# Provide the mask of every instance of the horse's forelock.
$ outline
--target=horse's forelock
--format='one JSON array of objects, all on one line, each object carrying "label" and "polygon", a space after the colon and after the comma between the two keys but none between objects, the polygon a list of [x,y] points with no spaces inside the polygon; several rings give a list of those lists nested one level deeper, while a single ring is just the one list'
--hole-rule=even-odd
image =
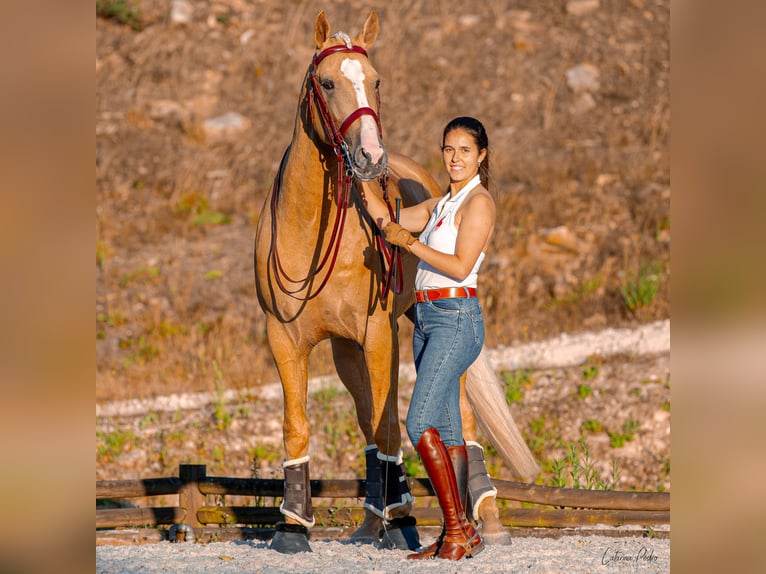
[{"label": "horse's forelock", "polygon": [[329,38],[337,38],[343,41],[347,49],[352,49],[352,41],[349,35],[343,31],[339,31],[332,34]]}]

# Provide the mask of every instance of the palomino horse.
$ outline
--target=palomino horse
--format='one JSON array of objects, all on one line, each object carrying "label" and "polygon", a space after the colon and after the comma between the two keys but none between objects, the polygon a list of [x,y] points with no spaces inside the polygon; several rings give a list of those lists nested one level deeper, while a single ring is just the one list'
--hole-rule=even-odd
[{"label": "palomino horse", "polygon": [[[330,338],[337,373],[353,398],[361,431],[367,441],[366,519],[351,539],[376,543],[382,527],[384,545],[415,549],[420,545],[411,515],[412,499],[404,473],[397,402],[398,368],[398,343],[396,320],[413,302],[415,258],[390,250],[365,211],[353,178],[365,181],[377,180],[389,199],[401,198],[406,207],[442,191],[423,167],[402,156],[385,152],[379,118],[378,75],[366,55],[378,34],[378,17],[371,11],[361,31],[353,40],[344,32],[333,34],[323,11],[316,18],[314,33],[316,52],[303,82],[293,135],[260,216],[255,243],[255,279],[259,302],[266,315],[267,338],[281,379],[284,396],[284,497],[280,509],[286,518],[278,527],[270,547],[285,553],[309,551],[308,530],[314,524],[309,477],[309,424],[307,416],[308,356],[318,342]],[[471,459],[474,517],[482,521],[487,542],[508,540],[499,519],[493,491],[480,447]],[[526,445],[505,446],[520,477],[532,476],[537,468],[528,450],[519,457]],[[468,415],[466,438],[475,438],[473,415]]]}]

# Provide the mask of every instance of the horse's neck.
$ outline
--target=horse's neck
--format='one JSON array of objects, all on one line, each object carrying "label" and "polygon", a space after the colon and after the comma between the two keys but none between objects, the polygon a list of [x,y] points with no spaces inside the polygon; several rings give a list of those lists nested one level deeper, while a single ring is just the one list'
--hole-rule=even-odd
[{"label": "horse's neck", "polygon": [[282,174],[282,184],[279,193],[279,212],[291,218],[297,216],[307,225],[319,221],[324,202],[333,203],[338,192],[336,188],[337,174],[337,163],[332,157],[328,161],[322,154],[313,141],[304,133],[295,135],[291,143]]},{"label": "horse's neck", "polygon": [[308,138],[294,138],[291,144],[283,167],[281,187],[279,194],[280,210],[316,212],[321,211],[317,208],[326,199],[327,191],[325,187],[325,169],[322,163],[322,157],[319,151]]}]

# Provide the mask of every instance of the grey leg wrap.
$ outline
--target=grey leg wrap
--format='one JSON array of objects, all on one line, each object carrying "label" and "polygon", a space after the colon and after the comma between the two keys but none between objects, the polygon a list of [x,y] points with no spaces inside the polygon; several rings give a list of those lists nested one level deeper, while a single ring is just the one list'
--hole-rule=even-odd
[{"label": "grey leg wrap", "polygon": [[363,504],[364,507],[380,518],[384,518],[384,509],[382,483],[381,476],[381,464],[378,458],[379,449],[374,445],[370,445],[364,449],[366,462],[365,502]]},{"label": "grey leg wrap", "polygon": [[392,519],[390,511],[394,509],[405,505],[410,502],[414,501],[414,497],[410,493],[409,485],[406,479],[406,473],[403,464],[402,452],[400,448],[397,456],[388,456],[378,452],[377,456],[380,461],[381,473],[381,478],[383,485],[383,519],[388,520]]},{"label": "grey leg wrap", "polygon": [[283,464],[285,478],[284,483],[284,497],[280,509],[281,513],[297,521],[307,528],[313,527],[314,523],[309,474],[309,456],[286,461]]},{"label": "grey leg wrap", "polygon": [[466,511],[474,521],[479,522],[479,508],[483,500],[488,497],[497,495],[497,489],[493,486],[489,475],[486,466],[483,447],[477,443],[472,441],[466,441],[466,446],[468,457],[468,503],[466,506]]}]

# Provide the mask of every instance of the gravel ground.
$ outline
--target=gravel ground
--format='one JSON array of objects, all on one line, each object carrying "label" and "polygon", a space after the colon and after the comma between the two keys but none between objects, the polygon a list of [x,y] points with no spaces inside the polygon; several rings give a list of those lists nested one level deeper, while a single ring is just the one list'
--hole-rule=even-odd
[{"label": "gravel ground", "polygon": [[488,546],[476,557],[455,562],[442,560],[412,561],[406,559],[407,550],[381,550],[368,545],[359,545],[344,541],[312,540],[313,553],[285,555],[269,549],[266,541],[239,541],[204,544],[171,543],[165,542],[135,546],[96,546],[96,572],[102,574],[158,573],[171,572],[198,573],[206,572],[227,573],[300,574],[317,573],[360,574],[473,572],[478,573],[513,572],[544,573],[646,572],[661,573],[670,571],[670,539],[568,535],[557,539],[528,537],[515,538],[511,546]]}]

